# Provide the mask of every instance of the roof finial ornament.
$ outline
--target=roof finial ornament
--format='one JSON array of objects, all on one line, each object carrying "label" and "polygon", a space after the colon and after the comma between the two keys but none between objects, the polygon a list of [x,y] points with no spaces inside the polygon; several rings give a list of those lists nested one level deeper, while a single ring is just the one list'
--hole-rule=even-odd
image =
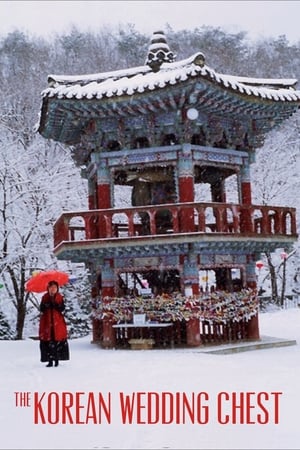
[{"label": "roof finial ornament", "polygon": [[154,72],[158,72],[160,70],[160,66],[165,62],[170,63],[175,61],[176,57],[170,49],[167,43],[165,35],[163,31],[155,31],[152,36],[145,64],[150,66],[150,67]]}]

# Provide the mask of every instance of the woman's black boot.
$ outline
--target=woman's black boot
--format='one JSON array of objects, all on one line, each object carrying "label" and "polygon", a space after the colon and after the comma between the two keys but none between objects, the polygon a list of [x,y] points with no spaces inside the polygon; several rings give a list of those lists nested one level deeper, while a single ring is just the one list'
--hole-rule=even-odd
[{"label": "woman's black boot", "polygon": [[51,362],[50,360],[46,366],[47,367],[52,367],[53,366],[53,362],[51,359]]},{"label": "woman's black boot", "polygon": [[56,368],[59,364],[59,361],[57,360],[55,360],[55,366]]}]

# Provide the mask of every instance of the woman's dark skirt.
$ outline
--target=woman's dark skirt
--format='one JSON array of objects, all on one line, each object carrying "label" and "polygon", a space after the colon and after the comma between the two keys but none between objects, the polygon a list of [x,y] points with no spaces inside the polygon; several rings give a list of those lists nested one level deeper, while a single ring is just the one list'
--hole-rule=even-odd
[{"label": "woman's dark skirt", "polygon": [[45,362],[59,360],[69,360],[70,358],[68,341],[66,340],[62,340],[64,341],[40,341],[40,344],[41,362]]}]

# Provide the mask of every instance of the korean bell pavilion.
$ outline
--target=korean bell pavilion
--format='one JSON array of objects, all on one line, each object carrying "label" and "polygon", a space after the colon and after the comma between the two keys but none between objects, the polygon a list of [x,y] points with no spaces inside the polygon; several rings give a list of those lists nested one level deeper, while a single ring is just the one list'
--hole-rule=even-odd
[{"label": "korean bell pavilion", "polygon": [[255,150],[262,145],[267,134],[297,111],[300,105],[300,92],[295,88],[297,79],[258,79],[221,74],[206,65],[205,56],[199,52],[179,62],[169,47],[164,32],[153,32],[144,65],[110,72],[76,76],[50,75],[47,87],[42,93],[42,104],[38,131],[43,137],[71,146],[73,157],[88,182],[88,209],[61,213],[54,225],[54,253],[58,259],[85,264],[90,273],[93,331],[92,342],[107,348],[171,348],[254,340],[260,340],[258,309],[256,263],[262,252],[271,252],[281,248],[288,250],[297,239],[295,208],[252,204],[250,168],[255,159]]}]

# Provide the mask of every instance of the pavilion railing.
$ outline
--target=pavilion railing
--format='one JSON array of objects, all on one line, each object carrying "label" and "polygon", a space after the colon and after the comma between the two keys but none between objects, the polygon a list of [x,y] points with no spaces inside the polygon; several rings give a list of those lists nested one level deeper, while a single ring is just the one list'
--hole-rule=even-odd
[{"label": "pavilion railing", "polygon": [[[115,346],[118,348],[130,348],[129,341],[132,339],[152,339],[154,342],[154,348],[178,348],[187,346],[187,333],[185,321],[176,321],[172,323],[172,327],[164,328],[121,328],[115,330]],[[247,321],[243,320],[239,322],[232,320],[226,323],[212,322],[203,320],[199,320],[199,329],[200,341],[202,345],[218,345],[229,343],[234,343],[248,340]],[[102,337],[100,333],[98,342],[101,344]]]},{"label": "pavilion railing", "polygon": [[229,233],[249,235],[259,235],[270,236],[274,235],[297,236],[296,219],[296,208],[255,205],[248,205],[228,203],[215,203],[182,203],[124,208],[116,208],[66,212],[62,214],[54,224],[54,246],[58,245],[64,241],[78,241],[96,239],[109,239],[121,237],[128,237],[133,238],[141,236],[149,236],[172,233],[185,233],[189,232],[210,233]]}]

